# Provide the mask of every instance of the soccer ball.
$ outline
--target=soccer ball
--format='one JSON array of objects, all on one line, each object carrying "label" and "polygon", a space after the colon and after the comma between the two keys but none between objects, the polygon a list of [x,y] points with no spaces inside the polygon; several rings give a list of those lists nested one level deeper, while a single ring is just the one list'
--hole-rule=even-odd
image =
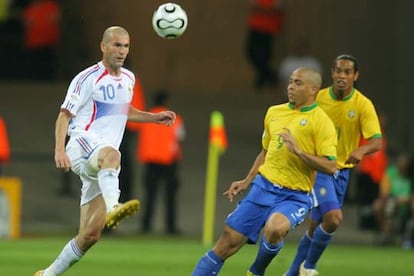
[{"label": "soccer ball", "polygon": [[160,5],[154,13],[152,18],[152,22],[153,28],[157,34],[161,37],[168,39],[174,39],[182,35],[187,28],[188,20],[186,12],[182,9],[180,5],[173,3],[166,3],[161,5]]}]

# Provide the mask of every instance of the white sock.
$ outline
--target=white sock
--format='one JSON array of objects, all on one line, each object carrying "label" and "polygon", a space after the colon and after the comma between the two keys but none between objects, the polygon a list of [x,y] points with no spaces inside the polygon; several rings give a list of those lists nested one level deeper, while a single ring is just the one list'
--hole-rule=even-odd
[{"label": "white sock", "polygon": [[101,190],[102,194],[106,207],[107,213],[111,210],[113,206],[119,204],[120,191],[119,186],[118,171],[111,168],[106,168],[108,169],[103,169],[99,171],[97,175],[98,177],[98,183]]},{"label": "white sock", "polygon": [[80,260],[82,258],[81,257],[86,253],[79,249],[74,238],[66,244],[61,252],[54,262],[46,269],[43,275],[46,276],[54,276],[63,274],[66,270],[67,270],[74,264]]}]

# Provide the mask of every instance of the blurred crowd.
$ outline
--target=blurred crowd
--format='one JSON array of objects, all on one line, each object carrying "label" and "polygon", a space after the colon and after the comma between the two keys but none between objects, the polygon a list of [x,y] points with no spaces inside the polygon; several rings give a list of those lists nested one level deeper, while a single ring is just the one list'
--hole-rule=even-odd
[{"label": "blurred crowd", "polygon": [[362,160],[357,168],[355,180],[357,187],[357,202],[359,213],[359,228],[362,230],[374,231],[376,235],[375,244],[380,245],[399,245],[407,249],[414,247],[414,157],[405,150],[398,149],[394,146],[388,145],[386,137],[386,132],[387,116],[384,114],[380,114],[380,120],[383,130],[383,149],[366,157]]},{"label": "blurred crowd", "polygon": [[60,38],[60,23],[61,13],[59,3],[55,0],[18,0],[13,1],[0,1],[0,34],[2,38],[0,45],[0,50],[4,53],[8,53],[4,57],[8,66],[2,68],[0,72],[0,77],[4,79],[13,79],[46,80],[51,81],[55,79],[57,75],[56,64],[56,56]]}]

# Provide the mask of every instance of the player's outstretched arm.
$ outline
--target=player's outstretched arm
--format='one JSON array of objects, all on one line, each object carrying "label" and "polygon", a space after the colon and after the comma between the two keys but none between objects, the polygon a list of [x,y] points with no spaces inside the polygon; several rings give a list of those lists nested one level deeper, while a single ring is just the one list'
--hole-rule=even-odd
[{"label": "player's outstretched arm", "polygon": [[128,120],[136,122],[146,122],[163,124],[169,126],[173,124],[175,120],[176,116],[176,114],[172,111],[164,111],[157,113],[148,112],[139,110],[131,106],[129,110],[128,116]]}]

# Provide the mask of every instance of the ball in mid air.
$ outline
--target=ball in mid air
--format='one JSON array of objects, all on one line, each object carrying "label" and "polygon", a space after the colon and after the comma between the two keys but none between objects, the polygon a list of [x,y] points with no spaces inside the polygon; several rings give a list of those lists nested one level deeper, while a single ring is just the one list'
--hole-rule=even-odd
[{"label": "ball in mid air", "polygon": [[186,13],[184,9],[182,9],[180,5],[173,3],[166,3],[159,6],[154,13],[152,18],[152,22],[153,28],[157,34],[161,37],[168,39],[173,39],[177,38],[183,34],[187,27],[188,22],[188,18]]}]

